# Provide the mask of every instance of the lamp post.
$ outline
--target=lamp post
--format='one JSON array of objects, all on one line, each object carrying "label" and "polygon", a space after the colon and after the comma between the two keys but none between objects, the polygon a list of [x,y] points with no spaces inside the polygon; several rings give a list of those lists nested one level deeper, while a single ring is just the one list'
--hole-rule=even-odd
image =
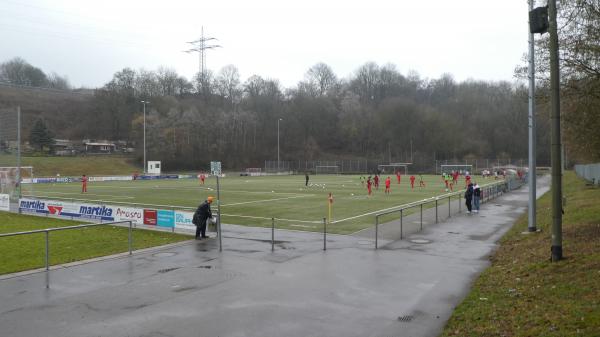
[{"label": "lamp post", "polygon": [[281,118],[280,117],[277,121],[277,155],[278,171],[279,174],[280,170],[280,150],[279,133],[279,129],[280,121],[284,120]]},{"label": "lamp post", "polygon": [[150,104],[150,102],[148,101],[140,101],[143,105],[143,173],[146,174],[146,104]]}]

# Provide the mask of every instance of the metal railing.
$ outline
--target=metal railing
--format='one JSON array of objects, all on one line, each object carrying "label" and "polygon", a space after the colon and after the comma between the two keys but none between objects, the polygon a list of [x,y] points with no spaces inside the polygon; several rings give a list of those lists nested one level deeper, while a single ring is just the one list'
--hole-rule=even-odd
[{"label": "metal railing", "polygon": [[[420,232],[423,228],[423,206],[431,203],[435,203],[435,223],[439,223],[438,211],[440,200],[448,199],[448,218],[450,218],[452,213],[451,210],[452,198],[457,198],[459,212],[461,211],[464,192],[464,190],[454,192],[426,199],[421,200],[398,206],[398,208],[391,210],[375,214],[375,249],[378,249],[379,223],[380,217],[396,213],[399,213],[400,231],[400,239],[403,240],[403,220],[405,211],[412,208],[419,207],[420,215]],[[487,185],[481,186],[482,191],[481,204],[495,198],[508,190],[508,185],[507,181],[502,181],[500,182],[495,182]]]},{"label": "metal railing", "polygon": [[[60,227],[28,231],[10,233],[0,234],[0,238],[5,237],[9,237],[23,235],[45,233],[45,265],[46,273],[49,274],[49,263],[50,251],[49,238],[50,232],[91,227],[127,223],[129,224],[128,237],[128,245],[129,255],[132,255],[132,221],[119,221],[117,222],[110,222],[91,224],[84,224],[73,226]],[[49,288],[49,277],[46,277],[46,288]]]}]

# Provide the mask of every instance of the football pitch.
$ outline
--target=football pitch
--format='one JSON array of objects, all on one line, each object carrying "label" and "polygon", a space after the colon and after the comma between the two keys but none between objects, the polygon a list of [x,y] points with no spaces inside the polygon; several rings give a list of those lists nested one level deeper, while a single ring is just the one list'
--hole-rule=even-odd
[{"label": "football pitch", "polygon": [[[244,177],[229,175],[220,179],[220,190],[222,222],[228,224],[271,227],[271,218],[275,218],[277,228],[313,231],[322,231],[323,218],[328,218],[328,194],[332,193],[334,200],[332,210],[332,220],[328,227],[328,233],[348,234],[374,225],[375,213],[399,206],[411,202],[447,193],[440,176],[424,175],[425,187],[418,187],[419,177],[415,182],[415,188],[411,190],[408,176],[402,176],[401,183],[397,184],[396,177],[392,175],[391,194],[385,194],[383,180],[370,198],[358,175],[312,175],[306,187],[304,175]],[[88,182],[88,193],[81,194],[81,183],[39,184],[28,186],[27,190],[33,196],[59,200],[88,201],[116,205],[128,205],[143,206],[164,209],[184,209],[193,210],[204,200],[211,195],[216,197],[216,178],[210,176],[202,186],[197,179],[120,181],[104,182]],[[458,189],[462,189],[465,180],[460,180]],[[216,213],[216,203],[212,203],[212,210]],[[440,199],[440,205],[448,201]],[[487,183],[481,179],[480,185]]]}]

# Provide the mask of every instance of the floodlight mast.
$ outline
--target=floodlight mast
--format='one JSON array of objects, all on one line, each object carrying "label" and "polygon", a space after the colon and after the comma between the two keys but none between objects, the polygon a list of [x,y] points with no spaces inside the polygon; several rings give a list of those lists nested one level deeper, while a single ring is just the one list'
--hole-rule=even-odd
[{"label": "floodlight mast", "polygon": [[148,101],[140,101],[143,105],[143,173],[146,174],[146,104],[150,104],[150,102]]}]

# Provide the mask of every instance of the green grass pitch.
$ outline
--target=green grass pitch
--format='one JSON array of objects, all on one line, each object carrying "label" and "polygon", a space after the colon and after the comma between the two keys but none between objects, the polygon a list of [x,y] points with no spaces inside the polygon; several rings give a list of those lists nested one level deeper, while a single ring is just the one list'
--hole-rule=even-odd
[{"label": "green grass pitch", "polygon": [[[328,227],[328,232],[343,234],[351,233],[374,225],[374,213],[396,206],[446,193],[442,179],[438,176],[422,176],[427,186],[418,188],[419,177],[416,175],[415,189],[411,190],[408,176],[402,176],[401,184],[397,184],[396,177],[392,175],[391,194],[384,194],[384,175],[378,190],[374,188],[372,197],[367,196],[367,188],[361,184],[359,176],[343,175],[312,175],[306,187],[304,175],[245,177],[228,175],[220,180],[222,223],[271,227],[271,217],[276,218],[276,227],[290,229],[314,231],[322,230],[323,217],[328,218],[328,193],[332,193],[334,198],[333,209],[333,220]],[[198,179],[102,182],[88,182],[88,193],[82,195],[80,183],[60,184],[36,184],[28,187],[31,194],[37,196],[65,200],[87,200],[117,205],[130,205],[141,204],[164,209],[194,208],[209,195],[216,196],[216,178],[210,176],[204,185],[200,185]],[[464,188],[464,178],[459,183],[458,189]],[[212,204],[213,213],[216,209],[216,204]]]}]

